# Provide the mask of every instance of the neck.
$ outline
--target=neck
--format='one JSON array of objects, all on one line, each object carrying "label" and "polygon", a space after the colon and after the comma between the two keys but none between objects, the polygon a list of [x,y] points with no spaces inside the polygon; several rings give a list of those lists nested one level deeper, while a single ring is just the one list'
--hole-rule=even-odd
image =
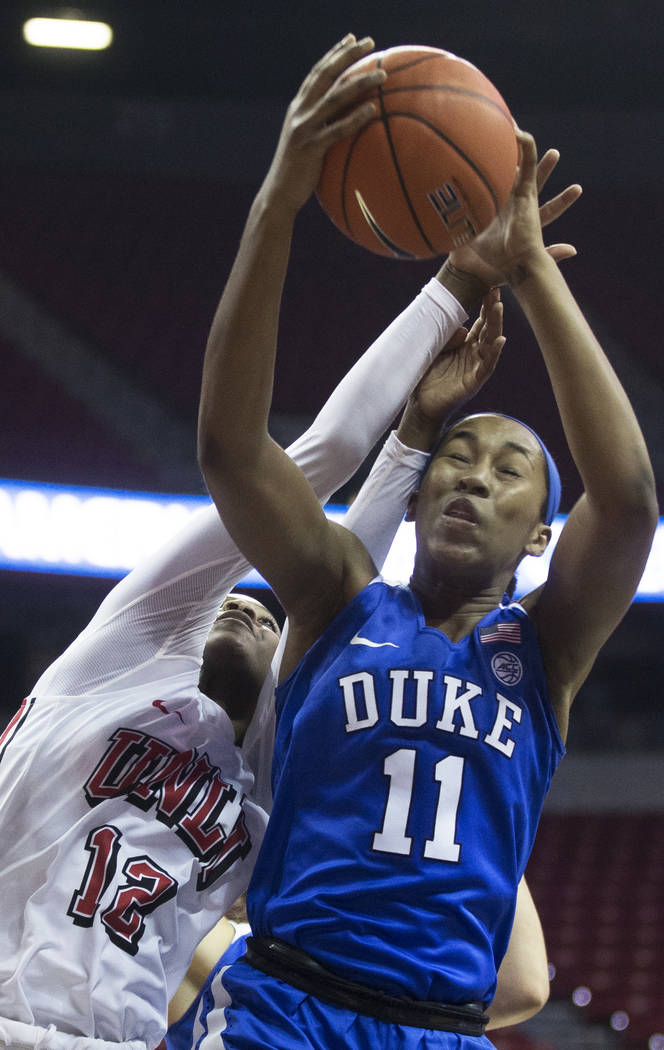
[{"label": "neck", "polygon": [[499,604],[510,582],[509,577],[482,588],[469,588],[466,580],[462,583],[452,578],[438,579],[419,571],[417,562],[409,584],[420,602],[427,624],[442,630],[451,640],[457,640],[469,633],[482,618]]},{"label": "neck", "polygon": [[240,744],[253,715],[260,690],[260,685],[253,674],[243,668],[235,669],[226,665],[216,674],[209,671],[204,663],[199,680],[199,689],[206,695],[226,711],[233,725],[236,744]]}]

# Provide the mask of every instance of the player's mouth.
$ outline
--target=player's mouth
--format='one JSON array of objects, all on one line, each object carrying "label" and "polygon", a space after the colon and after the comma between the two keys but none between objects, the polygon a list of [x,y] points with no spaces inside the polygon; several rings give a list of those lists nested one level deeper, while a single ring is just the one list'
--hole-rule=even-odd
[{"label": "player's mouth", "polygon": [[445,508],[443,516],[456,522],[463,523],[470,525],[475,525],[479,524],[479,517],[472,502],[466,498],[462,497],[456,497],[449,502]]}]

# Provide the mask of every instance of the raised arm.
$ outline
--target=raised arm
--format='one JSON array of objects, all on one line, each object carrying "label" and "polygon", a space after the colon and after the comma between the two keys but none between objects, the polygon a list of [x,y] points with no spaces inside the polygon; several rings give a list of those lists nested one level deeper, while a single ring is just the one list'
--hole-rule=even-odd
[{"label": "raised arm", "polygon": [[374,114],[374,104],[362,102],[385,75],[376,73],[350,79],[341,87],[334,84],[340,74],[373,46],[370,39],[357,43],[351,35],[333,48],[310,72],[288,110],[274,160],[251,209],[235,261],[211,329],[205,358],[199,420],[199,459],[210,493],[230,531],[244,552],[270,582],[290,613],[309,571],[324,580],[330,594],[337,591],[332,579],[342,576],[343,556],[338,538],[341,532],[328,523],[302,474],[267,434],[267,419],[270,406],[280,304],[295,216],[316,187],[326,149],[337,139],[361,127]]},{"label": "raised arm", "polygon": [[509,283],[535,334],[550,377],[567,441],[586,491],[570,514],[553,556],[549,576],[533,610],[545,662],[550,691],[562,731],[566,731],[569,707],[601,647],[628,608],[647,560],[657,519],[654,477],[639,424],[622,387],[556,265],[543,246],[537,207],[537,151],[532,136],[519,132],[522,155],[516,189],[509,207],[501,212],[499,223],[451,258],[453,265],[487,279],[487,272]]},{"label": "raised arm", "polygon": [[[213,323],[206,352],[199,421],[199,457],[209,490],[230,531],[250,560],[263,572],[292,616],[304,599],[308,606],[322,594],[324,619],[335,613],[328,600],[334,594],[340,602],[350,591],[337,586],[341,578],[351,587],[345,565],[347,534],[326,522],[301,474],[268,436],[267,423],[281,295],[296,212],[315,188],[325,151],[336,138],[360,126],[374,114],[372,102],[367,110],[361,101],[383,77],[381,71],[334,86],[339,73],[371,47],[371,40],[357,44],[351,36],[331,50],[313,69],[288,111],[274,161],[251,210],[236,260]],[[363,405],[371,421],[349,456],[344,452],[337,462],[355,467],[393,417],[417,379],[461,321],[476,292],[476,281],[456,287],[456,299],[434,280],[391,327],[340,386],[348,407],[348,385],[356,392],[364,388]],[[364,576],[371,576],[370,560],[358,553]],[[291,452],[307,471],[306,458],[296,446]],[[316,482],[319,496],[325,487],[326,478]],[[341,441],[348,448],[348,434]],[[338,485],[345,478],[337,472]],[[354,420],[348,430],[358,429]]]}]

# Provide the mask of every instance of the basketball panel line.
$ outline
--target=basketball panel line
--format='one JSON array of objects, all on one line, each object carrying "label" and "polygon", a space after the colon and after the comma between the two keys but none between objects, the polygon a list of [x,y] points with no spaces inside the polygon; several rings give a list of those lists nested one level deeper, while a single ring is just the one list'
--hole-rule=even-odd
[{"label": "basketball panel line", "polygon": [[496,194],[487,178],[470,157],[451,139],[435,125],[432,124],[424,118],[407,111],[405,112],[395,111],[385,115],[387,120],[393,117],[405,117],[416,121],[430,129],[432,131],[456,152],[458,155],[475,173],[484,185],[492,199],[496,214],[499,209],[498,200]]},{"label": "basketball panel line", "polygon": [[[382,85],[378,85],[378,96],[380,104],[381,116],[388,144],[399,183],[409,211],[419,233],[430,252],[434,255],[438,254],[436,250],[429,240],[425,233],[409,196],[398,160],[395,146],[392,137],[387,114],[383,97]],[[377,65],[381,66],[380,59]]]},{"label": "basketball panel line", "polygon": [[382,89],[384,95],[393,95],[400,92],[413,91],[419,92],[432,91],[447,92],[460,95],[478,100],[496,109],[509,123],[513,128],[514,122],[510,113],[496,102],[487,96],[469,89],[457,87],[450,85],[433,85],[419,84],[417,85],[410,85],[396,86],[391,88],[387,86]]},{"label": "basketball panel line", "polygon": [[434,60],[438,61],[442,60],[446,62],[449,60],[438,53],[417,56],[401,65],[395,66],[390,65],[385,67],[389,75],[390,74],[413,68],[424,63]]}]

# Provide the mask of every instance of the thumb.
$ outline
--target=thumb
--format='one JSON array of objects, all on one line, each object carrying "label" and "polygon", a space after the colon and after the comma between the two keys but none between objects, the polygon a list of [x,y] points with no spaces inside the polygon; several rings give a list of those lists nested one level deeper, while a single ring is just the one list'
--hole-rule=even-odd
[{"label": "thumb", "polygon": [[445,346],[444,351],[452,351],[461,347],[465,341],[468,335],[468,330],[464,327],[460,327],[451,337]]},{"label": "thumb", "polygon": [[557,262],[572,258],[576,256],[577,252],[574,246],[570,244],[555,244],[546,248],[547,253]]}]

